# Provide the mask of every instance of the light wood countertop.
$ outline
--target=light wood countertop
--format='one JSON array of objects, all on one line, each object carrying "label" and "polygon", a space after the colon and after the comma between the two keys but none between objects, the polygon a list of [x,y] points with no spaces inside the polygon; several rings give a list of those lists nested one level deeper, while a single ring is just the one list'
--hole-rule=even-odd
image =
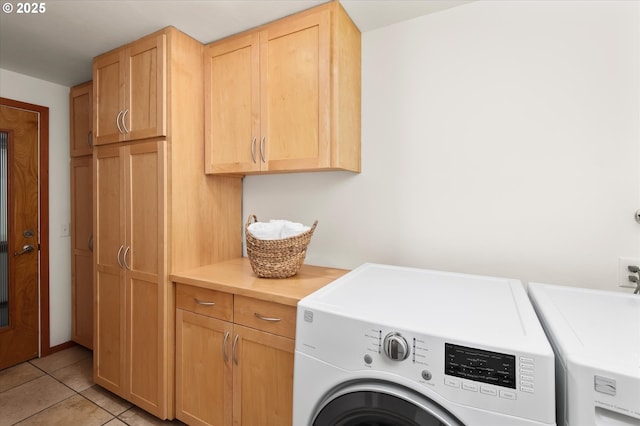
[{"label": "light wood countertop", "polygon": [[205,266],[169,275],[172,282],[185,284],[241,295],[292,306],[297,306],[298,301],[348,272],[348,270],[308,265],[303,265],[298,273],[293,277],[282,279],[260,278],[253,272],[248,258],[243,257],[223,262]]}]

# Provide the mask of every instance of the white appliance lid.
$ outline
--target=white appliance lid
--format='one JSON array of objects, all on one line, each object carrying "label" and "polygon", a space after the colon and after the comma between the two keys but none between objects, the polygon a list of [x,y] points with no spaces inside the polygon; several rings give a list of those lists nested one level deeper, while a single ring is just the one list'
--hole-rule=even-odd
[{"label": "white appliance lid", "polygon": [[636,376],[640,375],[640,297],[629,294],[605,291],[537,283],[529,283],[529,292],[547,327],[550,334],[559,347],[557,349],[562,357],[569,357],[583,364],[599,368],[611,369]]},{"label": "white appliance lid", "polygon": [[300,301],[299,306],[321,310],[332,314],[364,320],[421,333],[483,344],[490,346],[515,349],[532,352],[539,352],[541,347],[550,353],[551,349],[521,283],[517,280],[428,270],[396,266],[367,263],[357,268]]}]

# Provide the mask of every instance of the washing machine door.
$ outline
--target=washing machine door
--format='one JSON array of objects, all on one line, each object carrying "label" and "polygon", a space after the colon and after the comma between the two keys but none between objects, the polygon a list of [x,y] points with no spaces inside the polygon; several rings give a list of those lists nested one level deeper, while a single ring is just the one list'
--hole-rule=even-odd
[{"label": "washing machine door", "polygon": [[391,383],[382,382],[364,383],[360,382],[342,387],[334,392],[325,399],[314,419],[313,426],[464,426],[464,424],[443,408],[425,396],[414,391]]}]

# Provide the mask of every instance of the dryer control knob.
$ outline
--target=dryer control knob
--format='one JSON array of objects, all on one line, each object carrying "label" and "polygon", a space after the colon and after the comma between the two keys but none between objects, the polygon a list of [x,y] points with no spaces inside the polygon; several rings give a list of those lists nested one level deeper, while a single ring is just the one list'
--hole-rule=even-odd
[{"label": "dryer control knob", "polygon": [[409,355],[410,350],[407,342],[405,338],[397,332],[392,332],[387,335],[384,339],[383,343],[385,355],[392,360],[397,361],[401,361],[406,359]]}]

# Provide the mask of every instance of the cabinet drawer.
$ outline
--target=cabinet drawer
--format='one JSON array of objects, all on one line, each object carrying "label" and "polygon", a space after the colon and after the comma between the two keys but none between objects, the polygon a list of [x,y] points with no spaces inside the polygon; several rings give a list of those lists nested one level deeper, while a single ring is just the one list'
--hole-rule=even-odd
[{"label": "cabinet drawer", "polygon": [[281,304],[237,295],[236,294],[234,302],[234,323],[290,338],[295,338],[296,307]]},{"label": "cabinet drawer", "polygon": [[182,309],[211,317],[229,321],[233,320],[233,294],[181,284],[176,284],[176,308]]}]

